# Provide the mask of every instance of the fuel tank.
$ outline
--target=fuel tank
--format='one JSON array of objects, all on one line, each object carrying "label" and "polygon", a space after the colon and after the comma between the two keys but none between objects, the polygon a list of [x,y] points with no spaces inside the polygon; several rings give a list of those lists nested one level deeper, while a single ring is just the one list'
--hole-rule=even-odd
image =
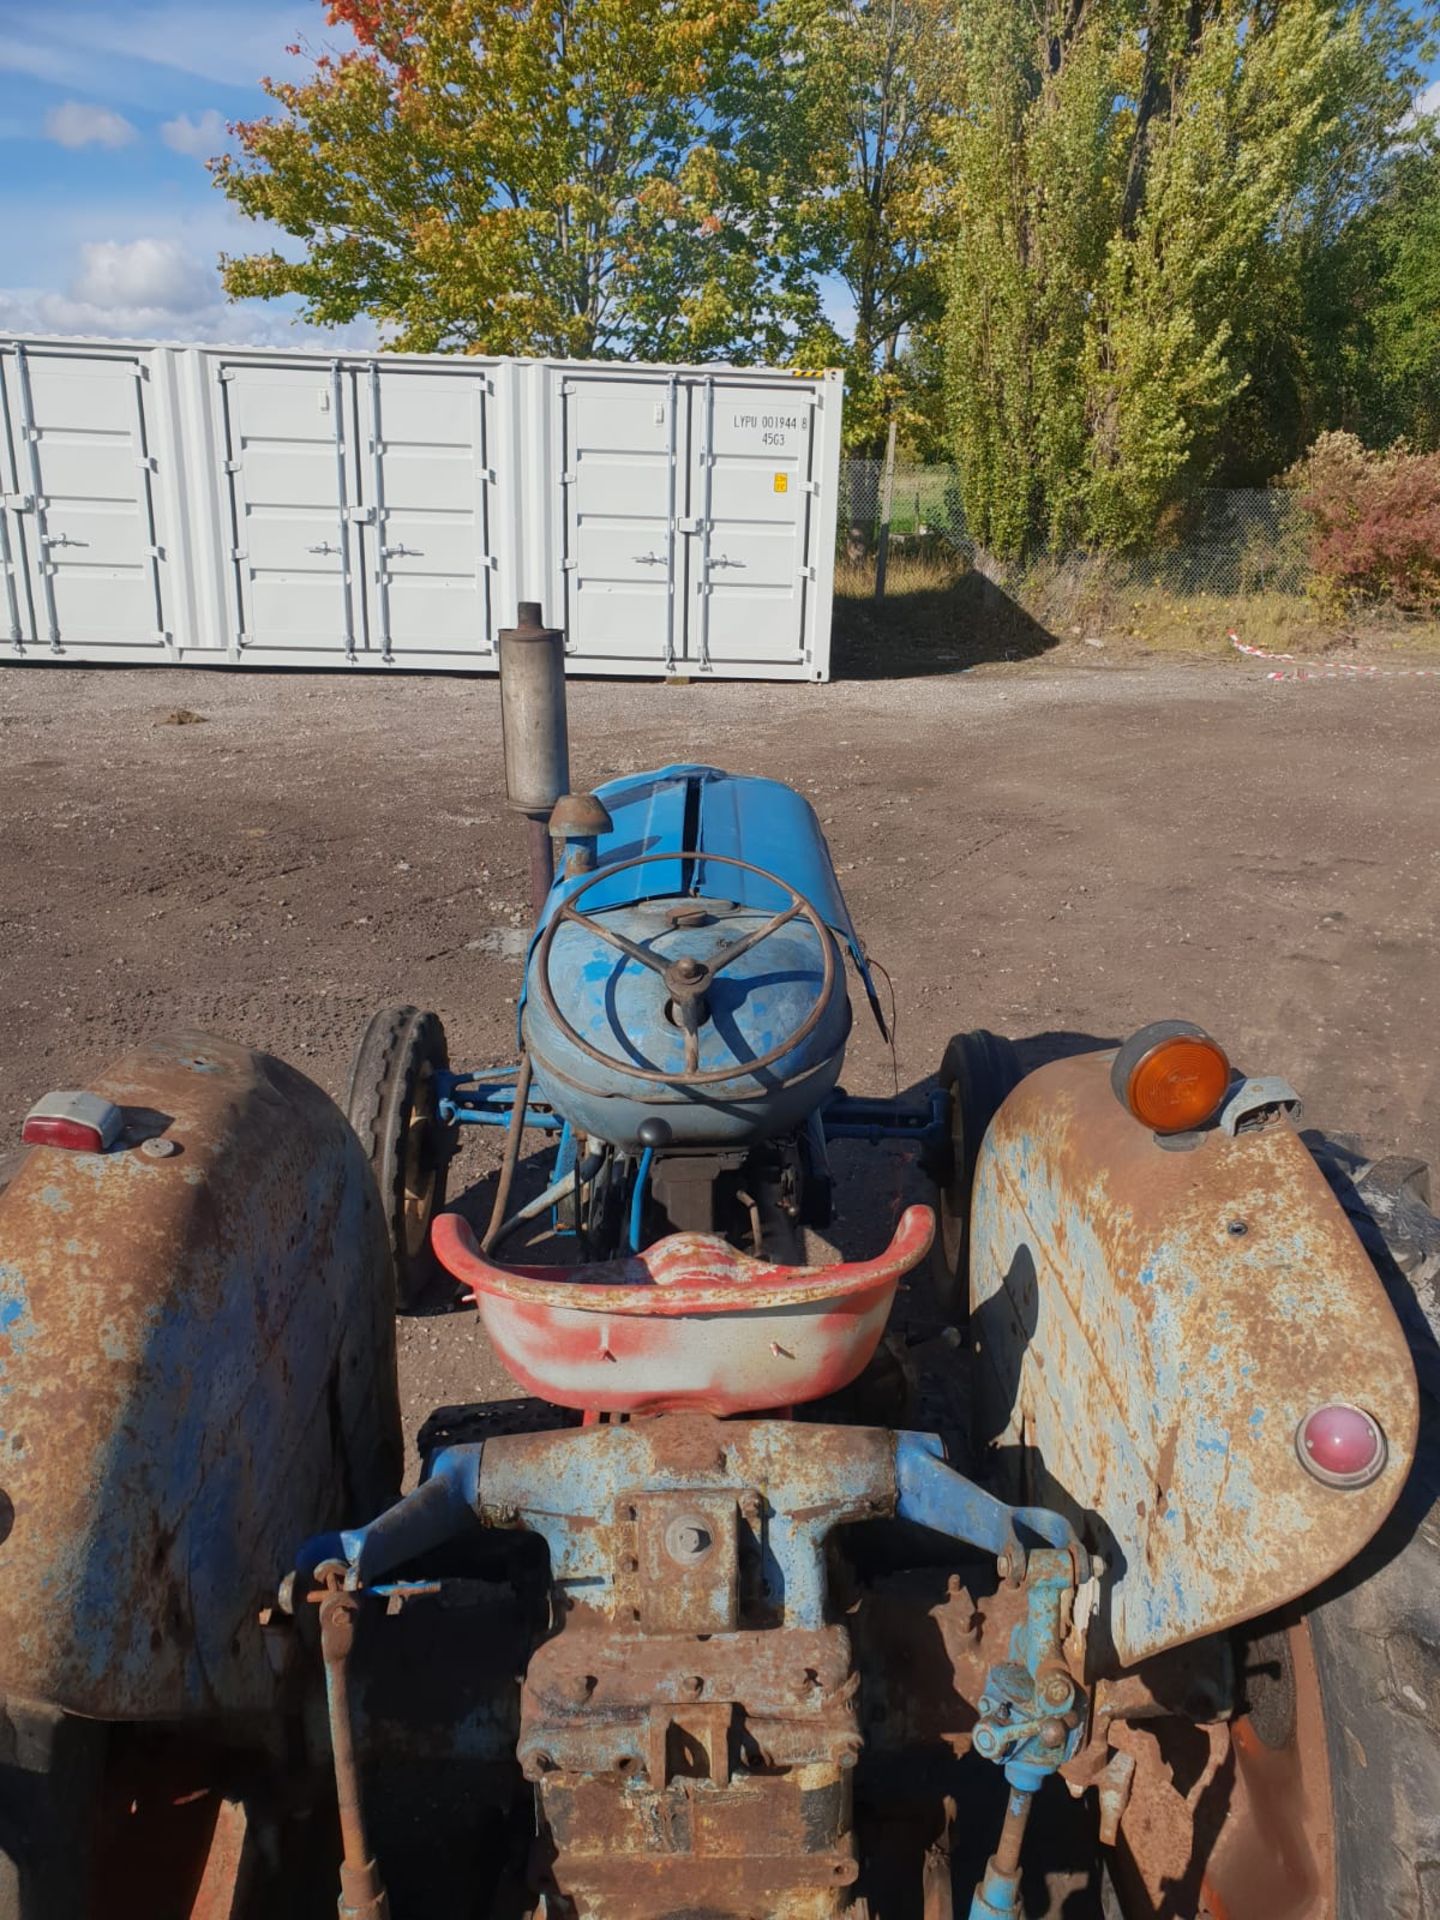
[{"label": "fuel tank", "polygon": [[[584,865],[564,861],[531,943],[521,1014],[521,1042],[532,1058],[537,1092],[578,1130],[634,1152],[644,1120],[660,1116],[676,1144],[741,1145],[792,1130],[823,1102],[839,1080],[851,1018],[845,974],[847,956],[873,1005],[874,989],[818,820],[805,798],[782,783],[697,764],[628,776],[597,789],[612,824],[589,847]],[[666,970],[687,962],[704,982],[697,1004],[687,1009]],[[765,937],[744,944],[787,912]]]}]

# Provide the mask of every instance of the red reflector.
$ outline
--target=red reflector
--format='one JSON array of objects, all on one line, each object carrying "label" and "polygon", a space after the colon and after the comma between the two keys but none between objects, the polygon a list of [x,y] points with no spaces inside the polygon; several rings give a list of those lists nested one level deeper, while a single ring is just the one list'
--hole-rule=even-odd
[{"label": "red reflector", "polygon": [[1348,1403],[1333,1403],[1314,1410],[1301,1424],[1296,1436],[1297,1453],[1303,1465],[1320,1481],[1336,1487],[1358,1487],[1372,1482],[1386,1464],[1386,1441],[1377,1423],[1361,1409]]},{"label": "red reflector", "polygon": [[102,1134],[98,1128],[70,1118],[32,1114],[24,1123],[22,1130],[22,1141],[29,1145],[41,1145],[97,1153],[103,1150]]}]

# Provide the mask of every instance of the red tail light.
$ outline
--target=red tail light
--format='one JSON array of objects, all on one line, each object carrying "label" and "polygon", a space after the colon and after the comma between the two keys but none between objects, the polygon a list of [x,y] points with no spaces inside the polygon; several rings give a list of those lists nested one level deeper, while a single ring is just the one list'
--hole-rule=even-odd
[{"label": "red tail light", "polygon": [[36,1103],[22,1125],[22,1140],[25,1144],[96,1153],[104,1152],[119,1136],[124,1121],[120,1108],[99,1096],[81,1091],[62,1091],[49,1094]]},{"label": "red tail light", "polygon": [[1301,1462],[1313,1476],[1328,1485],[1341,1488],[1361,1487],[1375,1480],[1385,1464],[1387,1451],[1384,1433],[1369,1414],[1351,1403],[1335,1402],[1314,1409],[1301,1424],[1296,1436],[1296,1449]]}]

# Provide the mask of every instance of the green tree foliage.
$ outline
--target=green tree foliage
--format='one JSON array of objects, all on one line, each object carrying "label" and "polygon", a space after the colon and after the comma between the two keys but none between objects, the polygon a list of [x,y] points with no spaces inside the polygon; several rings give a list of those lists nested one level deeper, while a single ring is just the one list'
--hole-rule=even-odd
[{"label": "green tree foliage", "polygon": [[793,189],[794,251],[815,272],[830,272],[844,285],[854,315],[847,339],[831,341],[847,371],[847,444],[878,452],[893,411],[913,445],[925,438],[937,390],[926,345],[944,310],[944,263],[954,237],[948,140],[960,99],[958,0],[771,0],[765,24],[778,50],[769,70],[788,78],[789,151],[800,158]]},{"label": "green tree foliage", "polygon": [[[1265,360],[1283,361],[1287,327],[1304,334],[1303,268],[1362,194],[1384,129],[1395,127],[1417,79],[1411,58],[1422,32],[1408,8],[1326,0],[1050,0],[963,0],[963,110],[953,146],[960,229],[951,277],[947,349],[952,436],[973,533],[996,551],[1014,555],[1036,540],[1124,545],[1150,534],[1226,457],[1228,429]],[[1290,348],[1300,382],[1307,349]]]},{"label": "green tree foliage", "polygon": [[[877,453],[893,418],[911,452],[954,451],[974,535],[1002,555],[1042,542],[1127,545],[1174,521],[1199,486],[1265,482],[1328,428],[1434,446],[1440,438],[1440,162],[1434,129],[1410,113],[1440,0],[750,0],[325,0],[349,52],[300,53],[301,77],[265,83],[277,111],[237,130],[238,151],[214,164],[220,188],[289,241],[221,263],[234,296],[295,296],[312,322],[370,318],[401,348],[845,365],[847,443]],[[849,322],[824,318],[824,293]]]},{"label": "green tree foliage", "polygon": [[[1313,363],[1313,404],[1306,426],[1338,427],[1358,435],[1373,448],[1400,436],[1422,448],[1440,448],[1440,153],[1431,127],[1418,128],[1386,157],[1382,190],[1372,205],[1361,209],[1320,253],[1310,279],[1311,298],[1304,338]],[[1262,473],[1272,472],[1279,459],[1261,467]]]},{"label": "green tree foliage", "polygon": [[1377,428],[1407,434],[1430,451],[1440,449],[1440,154],[1434,147],[1413,152],[1397,171],[1396,194],[1383,210],[1378,224],[1384,273],[1374,321],[1383,385]]},{"label": "green tree foliage", "polygon": [[265,82],[279,114],[238,128],[240,152],[214,163],[218,184],[245,213],[278,226],[299,245],[223,261],[224,286],[234,297],[298,295],[307,318],[324,324],[371,316],[399,348],[669,358],[783,354],[798,330],[813,325],[819,305],[772,210],[777,197],[762,167],[774,142],[755,114],[768,95],[756,0],[332,0],[327,19],[353,33],[359,51],[314,58],[305,79]]}]

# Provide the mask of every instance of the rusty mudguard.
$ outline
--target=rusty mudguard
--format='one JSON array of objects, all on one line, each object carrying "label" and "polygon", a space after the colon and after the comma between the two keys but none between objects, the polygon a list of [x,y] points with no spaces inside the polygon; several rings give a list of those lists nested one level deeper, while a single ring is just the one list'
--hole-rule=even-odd
[{"label": "rusty mudguard", "polygon": [[374,1181],[360,1146],[336,1106],[309,1080],[273,1058],[195,1033],[136,1048],[88,1085],[126,1110],[126,1133],[103,1155],[33,1148],[0,1200],[0,1692],[111,1720],[265,1712],[275,1685],[256,1619],[300,1540],[393,1498],[401,1464],[390,1268]]},{"label": "rusty mudguard", "polygon": [[[1091,1638],[1092,1665],[1115,1667],[1268,1612],[1310,1591],[1360,1552],[1389,1513],[1411,1465],[1417,1425],[1416,1388],[1406,1342],[1372,1266],[1305,1145],[1284,1119],[1234,1136],[1214,1127],[1185,1150],[1165,1149],[1113,1097],[1108,1052],[1055,1062],[1027,1077],[1003,1105],[984,1140],[974,1192],[971,1276],[978,1418],[1002,1476],[1027,1485],[1027,1496],[1067,1510],[1108,1562]],[[1387,1466],[1369,1487],[1341,1490],[1320,1483],[1299,1465],[1294,1436],[1309,1410],[1336,1399],[1364,1406],[1388,1438]]]}]

